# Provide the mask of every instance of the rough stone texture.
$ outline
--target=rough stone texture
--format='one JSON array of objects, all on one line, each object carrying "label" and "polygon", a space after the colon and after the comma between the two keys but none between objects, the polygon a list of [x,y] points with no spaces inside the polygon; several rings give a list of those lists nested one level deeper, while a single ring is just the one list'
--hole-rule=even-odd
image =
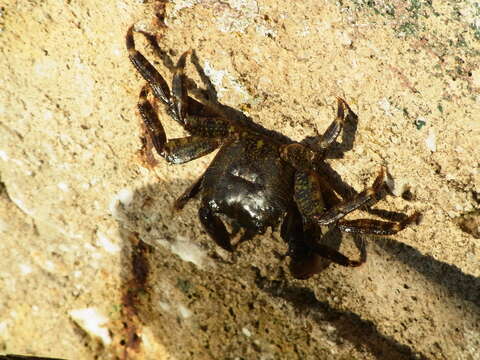
[{"label": "rough stone texture", "polygon": [[[412,359],[480,359],[480,243],[478,238],[480,109],[480,7],[478,2],[370,1],[325,2],[309,0],[280,4],[273,0],[201,0],[162,2],[103,1],[61,2],[48,0],[11,2],[0,9],[0,175],[2,184],[0,202],[0,352],[84,359],[98,358],[207,359]],[[141,144],[142,131],[135,105],[142,82],[129,63],[124,45],[125,30],[135,22],[136,28],[157,35],[162,60],[142,36],[136,35],[138,46],[168,79],[172,65],[182,51],[195,49],[199,62],[215,87],[220,103],[239,109],[265,127],[277,130],[296,140],[322,132],[334,117],[335,95],[346,99],[360,118],[345,134],[355,139],[353,149],[340,159],[327,160],[334,170],[357,191],[369,185],[381,165],[387,165],[395,181],[397,196],[409,189],[412,196],[390,197],[377,206],[388,210],[424,213],[423,223],[388,239],[366,237],[368,262],[356,270],[332,265],[309,281],[296,281],[289,275],[284,245],[276,231],[242,245],[233,257],[216,248],[202,230],[196,216],[198,201],[193,201],[180,213],[171,212],[172,201],[206,168],[213,155],[179,166],[167,166],[160,158],[154,170],[147,166]],[[95,309],[100,327],[89,329],[72,310]],[[170,138],[184,134],[173,121],[161,115]],[[351,257],[358,253],[352,239],[345,236],[340,248]],[[199,88],[206,88],[191,63],[186,72]],[[461,225],[466,218],[473,227]]]}]

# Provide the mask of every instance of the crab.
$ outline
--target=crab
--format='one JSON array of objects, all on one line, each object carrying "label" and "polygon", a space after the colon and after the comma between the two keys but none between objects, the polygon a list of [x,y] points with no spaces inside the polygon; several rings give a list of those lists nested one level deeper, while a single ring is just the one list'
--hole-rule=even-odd
[{"label": "crab", "polygon": [[[347,200],[340,199],[326,177],[321,171],[321,165],[347,119],[356,116],[343,98],[337,98],[337,116],[323,134],[312,141],[295,142],[283,136],[276,136],[262,127],[230,118],[219,107],[189,96],[184,72],[189,51],[181,55],[173,72],[171,88],[156,69],[135,47],[133,27],[129,27],[126,37],[126,45],[131,62],[146,82],[139,94],[138,109],[149,137],[157,153],[171,164],[181,164],[197,159],[218,149],[216,156],[204,172],[174,203],[174,208],[180,210],[193,198],[200,194],[199,219],[205,231],[218,246],[229,252],[234,251],[240,243],[263,233],[269,228],[276,229],[281,222],[280,235],[287,242],[291,273],[295,278],[306,279],[319,272],[321,257],[345,267],[357,267],[366,260],[353,260],[320,241],[326,227],[336,227],[343,232],[361,234],[392,235],[419,220],[421,214],[417,212],[398,221],[367,219],[345,220],[346,215],[359,208],[370,206],[383,198],[388,189],[386,185],[387,171],[382,167],[371,186]],[[181,138],[168,139],[152,102],[146,97],[151,91],[155,101],[162,102],[168,115],[191,135]],[[244,229],[240,240],[233,244],[234,232],[227,229],[226,222],[231,228]]]}]

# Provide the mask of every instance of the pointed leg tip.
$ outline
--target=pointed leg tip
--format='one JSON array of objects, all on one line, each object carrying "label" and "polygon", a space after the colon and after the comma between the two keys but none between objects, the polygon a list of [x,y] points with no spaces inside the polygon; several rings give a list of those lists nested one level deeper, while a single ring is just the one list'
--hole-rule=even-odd
[{"label": "pointed leg tip", "polygon": [[182,210],[184,206],[184,204],[179,201],[175,201],[171,209],[171,213],[174,215]]},{"label": "pointed leg tip", "polygon": [[342,97],[338,96],[336,96],[337,104],[338,108],[340,108],[348,113],[351,112],[350,107],[346,101]]},{"label": "pointed leg tip", "polygon": [[364,264],[365,262],[366,261],[358,260],[348,260],[348,264],[346,264],[350,267],[358,267]]},{"label": "pointed leg tip", "polygon": [[378,174],[379,179],[381,177],[383,178],[385,174],[385,167],[383,166],[381,166],[379,171]]},{"label": "pointed leg tip", "polygon": [[413,223],[416,225],[422,224],[421,223],[423,219],[423,214],[419,212],[415,212],[414,214],[409,217],[409,223]]},{"label": "pointed leg tip", "polygon": [[221,247],[221,248],[230,253],[233,253],[235,249],[232,245],[223,245],[219,247]]},{"label": "pointed leg tip", "polygon": [[148,85],[144,85],[141,90],[139,94],[139,98],[144,101],[146,100],[148,88]]},{"label": "pointed leg tip", "polygon": [[372,186],[372,191],[375,192],[379,191],[387,182],[388,180],[388,175],[387,177],[388,172],[386,171],[384,166],[381,166],[377,176],[374,181],[373,185]]},{"label": "pointed leg tip", "polygon": [[126,47],[128,51],[130,57],[133,62],[132,57],[133,56],[134,56],[136,52],[135,49],[135,44],[133,34],[133,30],[134,26],[133,25],[128,28],[126,36]]},{"label": "pointed leg tip", "polygon": [[400,229],[401,230],[410,225],[417,225],[421,224],[423,218],[423,214],[422,214],[419,212],[415,212],[415,213],[411,215],[401,222],[398,225]]},{"label": "pointed leg tip", "polygon": [[132,37],[133,35],[134,30],[135,26],[135,24],[134,26],[133,24],[129,26],[127,30],[127,37]]}]

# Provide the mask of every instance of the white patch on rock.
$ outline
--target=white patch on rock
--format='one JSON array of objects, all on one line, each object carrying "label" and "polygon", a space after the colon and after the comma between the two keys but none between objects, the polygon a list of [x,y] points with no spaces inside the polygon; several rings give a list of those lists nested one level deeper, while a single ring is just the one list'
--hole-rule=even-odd
[{"label": "white patch on rock", "polygon": [[68,192],[69,190],[69,186],[68,184],[64,182],[61,182],[57,184],[58,188],[61,190],[65,192]]},{"label": "white patch on rock", "polygon": [[189,309],[184,306],[185,305],[180,304],[178,307],[178,310],[181,316],[185,319],[186,319],[192,316],[193,314]]},{"label": "white patch on rock", "polygon": [[429,130],[429,133],[425,141],[427,147],[430,151],[435,152],[436,150],[436,136],[434,131],[431,127]]},{"label": "white patch on rock", "polygon": [[339,39],[341,44],[346,46],[350,46],[352,44],[352,40],[350,36],[347,32],[341,31],[337,31],[337,33],[336,34]]},{"label": "white patch on rock", "polygon": [[164,311],[170,311],[171,308],[169,304],[165,302],[159,301],[159,303],[158,303],[160,308]]},{"label": "white patch on rock", "polygon": [[4,321],[0,322],[0,334],[5,334],[7,331],[8,326],[8,322],[7,321]]},{"label": "white patch on rock", "polygon": [[49,121],[53,119],[53,112],[49,110],[48,110],[44,112],[44,119],[48,121]]},{"label": "white patch on rock", "polygon": [[4,220],[0,218],[0,232],[4,232],[8,231],[9,227],[9,226]]},{"label": "white patch on rock", "polygon": [[118,57],[123,56],[123,52],[121,48],[119,46],[115,45],[112,49],[112,53],[116,56]]},{"label": "white patch on rock", "polygon": [[21,210],[26,214],[30,216],[33,216],[34,212],[26,207],[23,201],[23,200],[10,196],[10,198],[15,204]]},{"label": "white patch on rock", "polygon": [[26,264],[19,264],[20,271],[21,275],[25,275],[24,276],[29,274],[33,271],[30,265]]},{"label": "white patch on rock", "polygon": [[165,240],[161,240],[159,243],[167,248],[173,253],[179,256],[182,260],[190,262],[201,268],[205,265],[207,257],[206,252],[193,242],[186,238],[181,236],[177,236],[177,239],[173,242],[169,242]]},{"label": "white patch on rock", "polygon": [[47,271],[52,272],[55,270],[55,265],[52,261],[48,260],[47,260],[44,265],[44,266]]},{"label": "white patch on rock", "polygon": [[9,159],[8,155],[7,154],[4,150],[0,150],[0,159],[2,159],[4,161],[8,161]]},{"label": "white patch on rock", "polygon": [[129,189],[125,188],[120,190],[117,194],[115,194],[109,204],[109,208],[110,212],[114,218],[119,219],[123,218],[117,209],[117,208],[119,201],[123,206],[127,207],[132,202],[133,198],[133,191]]},{"label": "white patch on rock", "polygon": [[98,309],[94,308],[85,308],[83,309],[70,310],[69,314],[74,321],[84,330],[91,335],[92,335],[101,339],[104,345],[109,345],[111,342],[111,338],[107,329],[102,326],[108,322],[108,318],[101,313]]},{"label": "white patch on rock", "polygon": [[218,95],[218,98],[221,98],[228,89],[225,84],[228,80],[231,90],[232,90],[240,95],[239,103],[247,102],[251,97],[247,90],[240,84],[240,82],[231,75],[225,70],[215,70],[207,59],[204,63],[204,71],[212,83],[214,85]]},{"label": "white patch on rock", "polygon": [[387,116],[391,116],[392,114],[392,107],[388,99],[384,98],[378,102],[379,107],[384,111]]},{"label": "white patch on rock", "polygon": [[219,99],[222,95],[226,90],[226,89],[223,85],[223,80],[226,74],[226,70],[215,70],[208,60],[207,59],[204,63],[204,69],[205,74],[209,79],[215,87],[215,89],[216,89]]},{"label": "white patch on rock", "polygon": [[189,8],[199,3],[199,1],[197,0],[177,0],[173,2],[173,7],[171,10],[171,16],[177,16],[180,11],[185,8]]},{"label": "white patch on rock", "polygon": [[58,66],[57,62],[50,58],[41,58],[43,59],[37,61],[33,66],[34,72],[37,76],[42,77],[53,77],[57,72],[59,66]]},{"label": "white patch on rock", "polygon": [[111,253],[117,253],[120,251],[120,247],[116,244],[111,241],[104,233],[100,232],[97,233],[98,239],[97,244],[102,247],[108,252]]},{"label": "white patch on rock", "polygon": [[310,34],[311,32],[311,30],[309,26],[308,25],[304,25],[302,31],[301,29],[298,33],[299,36],[304,37]]},{"label": "white patch on rock", "polygon": [[250,332],[247,328],[243,327],[245,328],[242,328],[242,332],[246,337],[250,337],[252,335],[251,330]]},{"label": "white patch on rock", "polygon": [[60,233],[65,236],[74,239],[81,239],[82,237],[82,235],[81,234],[77,234],[71,231],[66,230],[62,228],[55,226],[55,224],[49,224],[51,223],[47,224],[51,226],[54,228]]},{"label": "white patch on rock", "polygon": [[266,37],[270,37],[273,38],[277,37],[277,34],[275,30],[268,28],[261,24],[259,25],[257,25],[256,28],[257,33]]},{"label": "white patch on rock", "polygon": [[121,190],[120,190],[117,195],[120,202],[125,206],[127,206],[132,202],[133,198],[133,191],[129,189],[125,188]]}]

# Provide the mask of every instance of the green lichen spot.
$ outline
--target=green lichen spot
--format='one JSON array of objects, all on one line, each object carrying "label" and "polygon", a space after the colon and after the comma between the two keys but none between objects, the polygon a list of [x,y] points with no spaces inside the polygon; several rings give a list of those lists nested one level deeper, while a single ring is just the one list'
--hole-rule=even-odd
[{"label": "green lichen spot", "polygon": [[419,120],[414,121],[416,122],[414,123],[417,129],[417,130],[421,130],[424,125],[425,127],[426,122],[423,120],[417,119]]}]

